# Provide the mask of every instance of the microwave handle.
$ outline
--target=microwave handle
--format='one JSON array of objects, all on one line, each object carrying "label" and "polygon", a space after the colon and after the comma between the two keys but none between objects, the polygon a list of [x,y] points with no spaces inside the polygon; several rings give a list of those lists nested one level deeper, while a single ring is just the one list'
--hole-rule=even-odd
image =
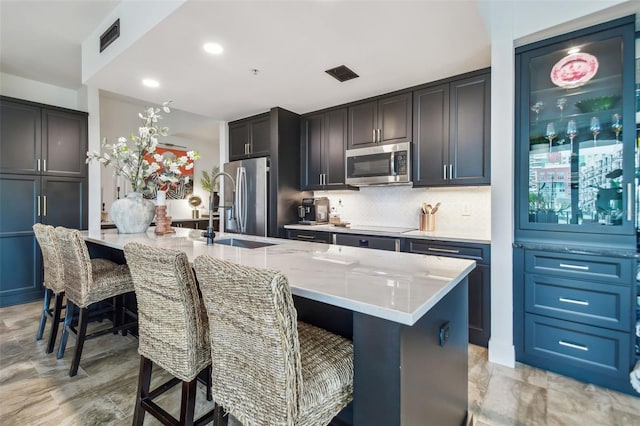
[{"label": "microwave handle", "polygon": [[396,152],[391,152],[390,161],[391,172],[391,176],[396,176],[397,174],[395,164],[396,164],[395,153]]}]

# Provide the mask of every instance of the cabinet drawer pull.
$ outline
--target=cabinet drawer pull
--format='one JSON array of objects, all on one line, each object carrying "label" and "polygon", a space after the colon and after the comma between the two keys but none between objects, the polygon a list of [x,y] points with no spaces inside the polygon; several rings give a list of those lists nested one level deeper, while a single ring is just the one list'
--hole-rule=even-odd
[{"label": "cabinet drawer pull", "polygon": [[561,268],[572,269],[582,270],[587,271],[589,270],[589,266],[576,265],[570,264],[560,263],[559,265]]},{"label": "cabinet drawer pull", "polygon": [[460,252],[459,250],[447,249],[438,248],[428,247],[427,250],[429,251],[440,252],[456,254],[459,254]]},{"label": "cabinet drawer pull", "polygon": [[307,235],[299,235],[301,234],[297,235],[298,238],[309,239],[313,239],[317,238],[315,236]]},{"label": "cabinet drawer pull", "polygon": [[589,306],[589,302],[587,301],[572,299],[561,297],[559,297],[559,301],[561,302],[580,305],[586,306]]},{"label": "cabinet drawer pull", "polygon": [[585,352],[589,350],[587,346],[580,345],[567,342],[563,341],[564,340],[559,340],[558,343],[559,344],[563,346],[571,348],[580,350],[585,351]]}]

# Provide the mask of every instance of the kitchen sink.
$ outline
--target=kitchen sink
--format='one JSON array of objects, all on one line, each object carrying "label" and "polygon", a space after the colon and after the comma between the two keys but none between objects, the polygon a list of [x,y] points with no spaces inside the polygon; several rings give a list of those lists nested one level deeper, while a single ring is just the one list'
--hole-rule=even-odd
[{"label": "kitchen sink", "polygon": [[214,244],[221,244],[231,246],[251,249],[265,247],[275,245],[274,243],[262,242],[258,241],[246,240],[234,238],[228,238],[226,239],[214,240]]}]

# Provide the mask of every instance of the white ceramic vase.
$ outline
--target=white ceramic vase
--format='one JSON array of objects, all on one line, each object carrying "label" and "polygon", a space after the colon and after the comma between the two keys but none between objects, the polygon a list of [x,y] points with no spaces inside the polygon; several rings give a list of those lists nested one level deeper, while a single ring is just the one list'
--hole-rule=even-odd
[{"label": "white ceramic vase", "polygon": [[133,192],[128,192],[126,197],[115,201],[111,206],[109,213],[119,232],[127,234],[138,233],[143,233],[147,230],[155,215],[155,204],[149,200],[144,199],[141,193]]}]

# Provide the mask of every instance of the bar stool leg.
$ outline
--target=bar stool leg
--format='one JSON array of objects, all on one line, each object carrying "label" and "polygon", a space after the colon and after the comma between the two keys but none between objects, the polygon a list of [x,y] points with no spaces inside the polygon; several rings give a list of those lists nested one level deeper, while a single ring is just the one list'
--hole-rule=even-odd
[{"label": "bar stool leg", "polygon": [[87,327],[88,319],[88,308],[80,308],[79,316],[79,320],[76,344],[74,355],[69,374],[70,377],[74,377],[77,373],[85,339]]},{"label": "bar stool leg", "polygon": [[140,356],[139,378],[137,395],[133,421],[133,426],[142,426],[144,421],[145,414],[145,410],[142,406],[142,401],[149,397],[151,378],[153,362],[143,356]]},{"label": "bar stool leg", "polygon": [[197,377],[195,379],[189,382],[182,382],[182,397],[181,404],[180,421],[180,425],[193,425],[194,418]]},{"label": "bar stool leg", "polygon": [[44,330],[46,324],[47,314],[49,310],[50,303],[50,299],[53,292],[50,289],[46,288],[44,290],[44,296],[43,307],[41,316],[39,326],[37,331],[36,340],[41,340],[43,336]]},{"label": "bar stool leg", "polygon": [[65,313],[65,318],[63,326],[63,330],[59,347],[57,355],[57,359],[63,358],[66,347],[69,331],[71,324],[75,305],[69,300],[67,300],[66,312]]},{"label": "bar stool leg", "polygon": [[57,336],[60,320],[63,301],[65,293],[61,292],[56,295],[55,299],[51,330],[48,344],[46,352],[48,354],[53,352]]}]

